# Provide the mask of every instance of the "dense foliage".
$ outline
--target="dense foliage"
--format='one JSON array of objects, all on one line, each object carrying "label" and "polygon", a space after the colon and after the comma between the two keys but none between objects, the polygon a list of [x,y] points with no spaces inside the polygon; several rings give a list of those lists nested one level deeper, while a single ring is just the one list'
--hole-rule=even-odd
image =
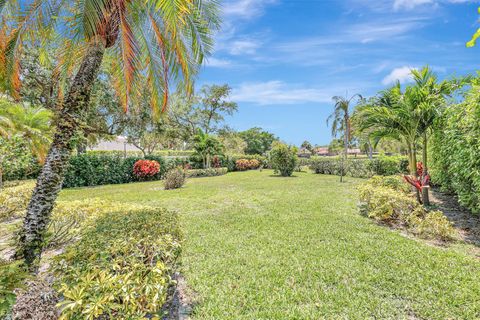
[{"label": "dense foliage", "polygon": [[175,189],[181,188],[185,183],[186,179],[186,175],[184,170],[181,168],[174,168],[166,173],[164,184],[164,186],[166,190]]},{"label": "dense foliage", "polygon": [[460,203],[471,210],[475,213],[480,213],[480,155],[479,151],[480,139],[480,80],[476,79],[471,88],[465,95],[465,100],[461,103],[452,105],[447,108],[443,117],[438,124],[438,129],[433,134],[430,152],[432,162],[430,168],[430,172],[433,184],[439,185],[446,191],[454,192],[458,197]]},{"label": "dense foliage", "polygon": [[[63,186],[66,188],[76,187],[126,183],[145,180],[143,176],[138,176],[133,172],[135,163],[140,160],[145,160],[140,157],[124,157],[119,153],[90,153],[74,156],[70,159],[69,166],[64,181]],[[147,156],[146,160],[152,160],[157,162],[160,166],[157,173],[149,176],[153,180],[157,180],[161,179],[171,166],[176,164],[176,160],[166,160],[162,157],[156,156]]]},{"label": "dense foliage", "polygon": [[136,177],[140,179],[145,180],[150,179],[156,176],[160,171],[160,165],[157,161],[153,160],[139,160],[137,161],[136,161],[133,167],[133,172]]},{"label": "dense foliage", "polygon": [[238,159],[240,160],[236,160],[235,164],[236,170],[241,171],[252,170],[257,169],[261,166],[261,162],[259,160],[255,159]]},{"label": "dense foliage", "polygon": [[270,162],[272,167],[275,171],[280,173],[280,175],[286,177],[291,176],[297,165],[298,159],[296,153],[296,148],[287,145],[282,143],[275,143],[270,152]]},{"label": "dense foliage", "polygon": [[455,237],[455,232],[452,223],[439,211],[428,211],[416,201],[415,197],[409,189],[408,185],[404,182],[400,176],[394,176],[384,177],[376,176],[371,179],[359,187],[360,198],[364,212],[371,218],[388,224],[394,226],[403,227],[413,233],[425,238],[434,238],[442,240],[448,240]]},{"label": "dense foliage", "polygon": [[35,177],[37,176],[40,169],[40,166],[36,157],[32,153],[28,147],[19,136],[15,136],[9,139],[0,138],[0,174],[2,174],[1,180],[9,181],[14,180],[22,180]]},{"label": "dense foliage", "polygon": [[241,138],[245,141],[247,145],[245,149],[245,153],[249,154],[253,154],[264,155],[271,149],[273,142],[279,139],[273,134],[263,130],[263,129],[256,127],[239,133]]},{"label": "dense foliage", "polygon": [[57,258],[54,267],[57,281],[56,288],[65,297],[60,305],[64,319],[90,318],[123,319],[141,318],[154,316],[159,317],[160,310],[166,301],[169,288],[173,284],[171,279],[180,249],[180,241],[181,237],[176,214],[162,209],[146,208],[137,210],[114,212],[99,218],[94,225],[86,229],[81,240],[67,248],[66,252]]},{"label": "dense foliage", "polygon": [[[344,164],[345,175],[360,178],[368,178],[377,175],[391,175],[408,172],[408,162],[406,158],[402,157],[379,157],[371,160],[369,159],[347,159]],[[342,169],[342,159],[331,157],[313,157],[308,161],[310,169],[318,174],[322,174],[339,175]]]},{"label": "dense foliage", "polygon": [[223,167],[221,168],[217,168],[197,169],[192,169],[186,170],[186,176],[190,178],[201,177],[205,177],[218,176],[226,174],[228,172],[228,168]]}]

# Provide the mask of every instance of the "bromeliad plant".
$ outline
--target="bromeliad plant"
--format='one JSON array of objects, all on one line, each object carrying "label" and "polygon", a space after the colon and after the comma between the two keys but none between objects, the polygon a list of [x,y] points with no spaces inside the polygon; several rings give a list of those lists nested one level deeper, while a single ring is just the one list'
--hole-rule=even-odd
[{"label": "bromeliad plant", "polygon": [[[423,194],[424,192],[424,188],[429,187],[430,177],[427,170],[424,167],[422,162],[418,162],[417,165],[416,176],[410,175],[404,175],[404,180],[415,188],[418,192]],[[425,205],[429,205],[428,200],[429,199],[424,196],[423,201],[419,199],[421,203],[424,203]]]}]

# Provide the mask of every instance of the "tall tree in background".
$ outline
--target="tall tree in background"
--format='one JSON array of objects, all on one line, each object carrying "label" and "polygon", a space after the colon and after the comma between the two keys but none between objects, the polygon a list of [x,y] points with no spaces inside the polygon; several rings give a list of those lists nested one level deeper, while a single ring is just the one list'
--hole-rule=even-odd
[{"label": "tall tree in background", "polygon": [[350,97],[335,96],[332,98],[335,104],[334,107],[334,111],[327,119],[327,126],[331,120],[332,124],[332,135],[335,139],[340,133],[343,137],[344,143],[344,155],[342,155],[342,167],[340,179],[341,183],[343,181],[344,169],[344,163],[347,157],[348,153],[348,149],[351,138],[352,129],[351,124],[351,110],[352,106],[351,104],[355,99],[362,100],[362,96],[360,94],[356,94]]},{"label": "tall tree in background", "polygon": [[192,137],[197,134],[199,128],[206,134],[216,133],[223,128],[219,125],[224,122],[226,115],[232,115],[237,111],[238,107],[236,103],[228,100],[231,90],[230,86],[226,85],[219,85],[203,86],[199,93],[193,97],[186,96],[181,92],[176,93],[171,102],[170,115],[172,121],[176,122],[179,127],[183,127],[188,131],[188,136]]},{"label": "tall tree in background", "polygon": [[250,154],[258,154],[263,155],[270,150],[274,141],[278,141],[278,138],[273,134],[269,132],[265,131],[261,128],[255,127],[245,131],[239,132],[240,137],[245,141],[247,145],[245,149],[245,153]]},{"label": "tall tree in background", "polygon": [[139,98],[143,92],[140,88],[147,86],[152,94],[150,103],[156,114],[166,109],[170,82],[180,80],[186,87],[187,92],[191,92],[191,80],[205,56],[212,48],[212,30],[218,27],[217,1],[187,0],[166,1],[154,0],[136,1],[122,0],[58,1],[52,0],[34,1],[0,1],[2,15],[0,57],[1,67],[0,83],[17,97],[21,83],[20,78],[22,50],[30,44],[41,42],[43,47],[58,47],[58,63],[55,74],[58,78],[61,101],[55,124],[55,135],[29,204],[20,238],[21,247],[16,256],[22,256],[28,265],[33,266],[35,261],[40,257],[44,235],[54,203],[61,188],[66,166],[72,150],[71,140],[79,125],[78,118],[80,113],[88,107],[91,90],[102,64],[112,76],[117,94],[125,110]]}]

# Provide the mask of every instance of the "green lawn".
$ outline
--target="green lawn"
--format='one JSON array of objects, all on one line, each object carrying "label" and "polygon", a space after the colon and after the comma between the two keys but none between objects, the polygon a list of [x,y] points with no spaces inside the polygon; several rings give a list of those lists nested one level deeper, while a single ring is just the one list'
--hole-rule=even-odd
[{"label": "green lawn", "polygon": [[198,303],[194,310],[194,319],[451,319],[480,319],[480,261],[458,250],[436,247],[404,237],[399,233],[377,225],[357,213],[355,187],[359,180],[348,178],[346,183],[340,184],[337,177],[315,175],[308,173],[295,173],[296,177],[282,178],[273,176],[271,171],[226,174],[220,177],[192,179],[181,190],[163,191],[161,182],[110,186],[62,191],[61,199],[103,198],[126,202],[140,202],[178,210],[181,214],[186,239],[183,254],[183,272],[190,287],[197,293]]}]

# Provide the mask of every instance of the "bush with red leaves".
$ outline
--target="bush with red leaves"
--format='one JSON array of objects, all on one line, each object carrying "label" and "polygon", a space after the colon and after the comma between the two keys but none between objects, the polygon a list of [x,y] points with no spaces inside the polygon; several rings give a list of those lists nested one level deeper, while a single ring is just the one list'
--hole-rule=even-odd
[{"label": "bush with red leaves", "polygon": [[153,177],[159,173],[160,171],[160,165],[157,161],[151,160],[139,160],[134,164],[133,171],[134,174],[137,178],[142,179],[147,179]]}]

